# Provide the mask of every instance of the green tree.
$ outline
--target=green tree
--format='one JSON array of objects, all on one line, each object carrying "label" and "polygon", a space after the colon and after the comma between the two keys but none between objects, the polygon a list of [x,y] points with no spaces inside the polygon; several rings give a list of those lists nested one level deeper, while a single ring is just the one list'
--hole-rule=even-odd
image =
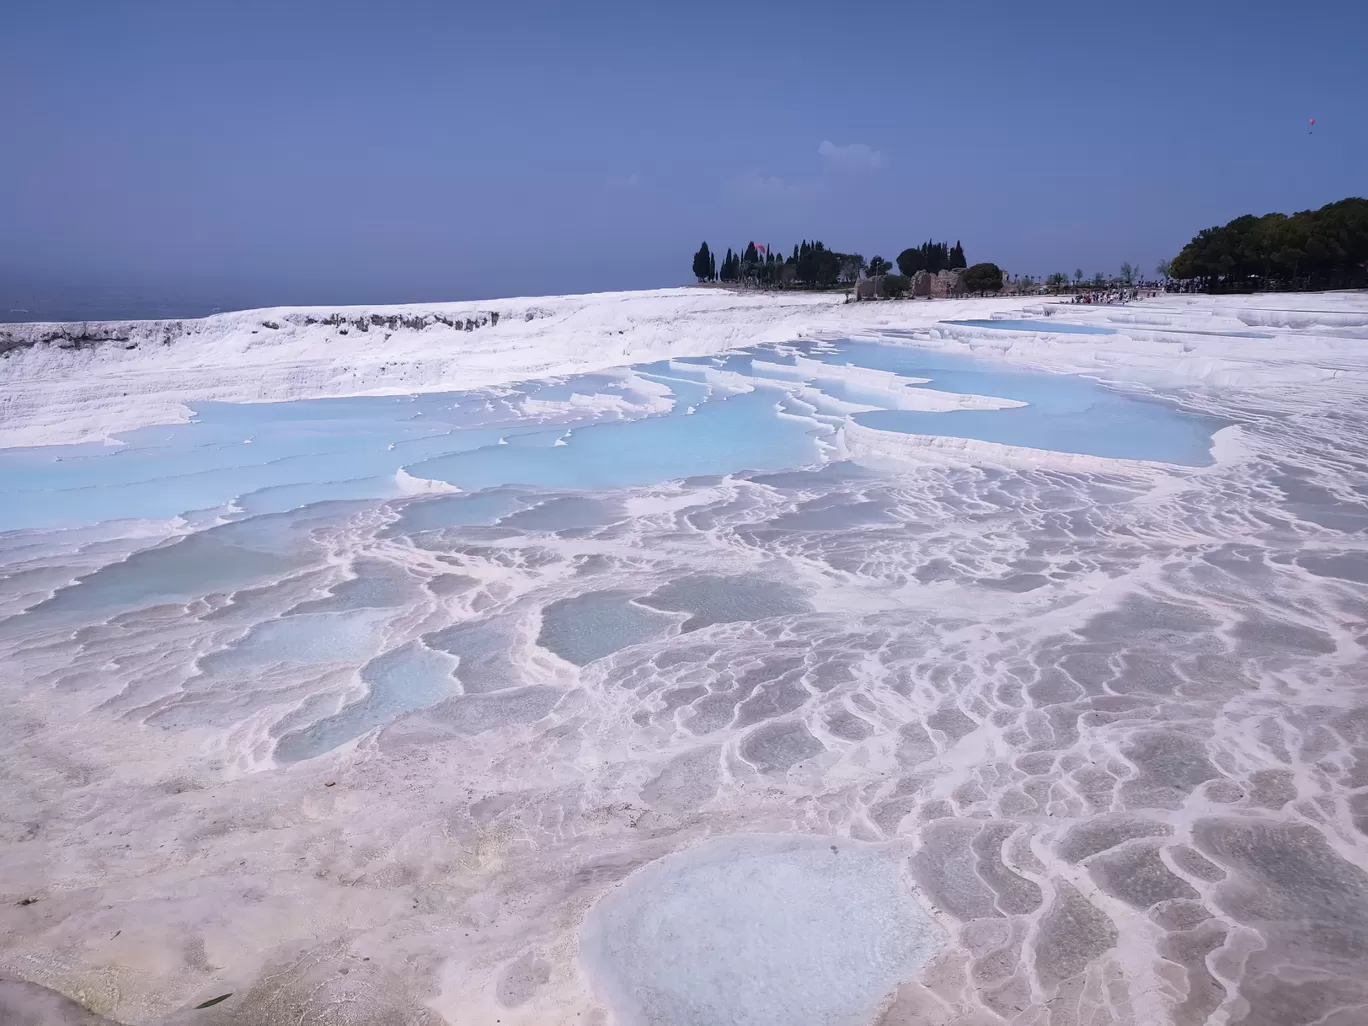
[{"label": "green tree", "polygon": [[758,281],[760,260],[758,251],[753,241],[748,243],[740,261],[740,279],[747,281]]},{"label": "green tree", "polygon": [[965,273],[965,285],[969,290],[978,293],[997,292],[1003,288],[1003,274],[1001,270],[995,263],[983,262],[969,267]]},{"label": "green tree", "polygon": [[914,276],[917,272],[925,269],[925,253],[920,247],[910,247],[899,253],[896,259],[897,266],[901,274],[910,278]]},{"label": "green tree", "polygon": [[713,281],[717,281],[717,269],[715,253],[709,253],[710,269],[710,273],[709,280]]},{"label": "green tree", "polygon": [[1062,289],[1068,286],[1069,280],[1068,275],[1062,272],[1055,272],[1048,276],[1045,283],[1047,287],[1056,290]]},{"label": "green tree", "polygon": [[828,250],[823,247],[818,252],[816,263],[817,284],[821,287],[830,287],[838,282],[840,267],[839,255],[835,251]]},{"label": "green tree", "polygon": [[886,274],[891,269],[892,264],[880,256],[876,255],[870,259],[868,266],[868,273],[869,277],[874,278]]},{"label": "green tree", "polygon": [[822,242],[814,240],[810,243],[804,240],[798,248],[794,276],[797,281],[811,286],[826,287],[836,284],[840,274],[841,259],[839,254],[826,248]]},{"label": "green tree", "polygon": [[1134,267],[1128,262],[1122,262],[1120,269],[1120,277],[1122,282],[1127,285],[1133,285],[1136,279],[1138,272],[1138,268]]},{"label": "green tree", "polygon": [[815,263],[813,257],[813,247],[804,239],[797,248],[795,259],[796,279],[803,284],[815,284]]},{"label": "green tree", "polygon": [[692,267],[693,273],[699,282],[710,280],[712,273],[712,259],[708,245],[705,240],[694,257]]},{"label": "green tree", "polygon": [[1084,280],[1084,275],[1081,268],[1075,270],[1074,275],[1074,282],[1076,286],[1081,286]]},{"label": "green tree", "polygon": [[910,277],[920,270],[925,270],[933,274],[945,269],[960,269],[966,266],[962,246],[958,241],[953,248],[947,243],[927,240],[919,246],[906,249],[897,255],[897,264],[901,273]]},{"label": "green tree", "polygon": [[1168,259],[1163,259],[1158,262],[1155,269],[1157,274],[1166,279],[1171,278],[1172,261]]},{"label": "green tree", "polygon": [[719,276],[721,281],[735,281],[737,277],[737,259],[730,248],[728,248],[721,267]]},{"label": "green tree", "polygon": [[1211,292],[1242,292],[1262,288],[1316,289],[1362,287],[1368,284],[1368,199],[1351,198],[1293,214],[1243,215],[1222,226],[1202,230],[1171,260],[1170,276],[1181,279],[1196,279]]}]

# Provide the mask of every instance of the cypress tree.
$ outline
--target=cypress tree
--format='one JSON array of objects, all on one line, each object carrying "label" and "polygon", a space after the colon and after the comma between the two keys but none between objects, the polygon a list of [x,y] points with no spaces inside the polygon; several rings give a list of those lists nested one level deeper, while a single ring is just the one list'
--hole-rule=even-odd
[{"label": "cypress tree", "polygon": [[925,253],[925,268],[932,273],[936,273],[946,268],[949,262],[948,243],[937,243],[928,239],[922,246]]},{"label": "cypress tree", "polygon": [[732,281],[734,276],[733,269],[733,254],[729,246],[728,248],[721,268],[720,279],[723,281]]},{"label": "cypress tree", "polygon": [[709,279],[711,271],[712,260],[708,245],[705,240],[693,259],[692,270],[697,280],[701,282]]}]

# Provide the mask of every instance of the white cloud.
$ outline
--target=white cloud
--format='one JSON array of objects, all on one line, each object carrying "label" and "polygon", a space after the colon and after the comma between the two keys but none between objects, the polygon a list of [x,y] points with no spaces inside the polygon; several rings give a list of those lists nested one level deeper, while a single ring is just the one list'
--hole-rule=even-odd
[{"label": "white cloud", "polygon": [[639,173],[634,172],[624,177],[614,178],[609,180],[609,185],[614,188],[619,189],[632,190],[640,188],[642,184],[642,180]]},{"label": "white cloud", "polygon": [[846,170],[863,171],[874,171],[885,167],[885,159],[881,152],[863,143],[852,143],[845,145],[837,145],[829,140],[823,140],[818,148],[818,153],[833,166]]},{"label": "white cloud", "polygon": [[736,178],[733,183],[736,189],[745,194],[755,196],[789,196],[799,194],[805,188],[799,183],[791,182],[781,177],[766,175],[757,169],[750,169]]}]

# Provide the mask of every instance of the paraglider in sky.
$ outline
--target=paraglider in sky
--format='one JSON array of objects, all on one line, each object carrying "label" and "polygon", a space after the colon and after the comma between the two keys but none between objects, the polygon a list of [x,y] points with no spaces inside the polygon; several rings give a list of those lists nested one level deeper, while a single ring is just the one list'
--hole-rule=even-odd
[{"label": "paraglider in sky", "polygon": [[1315,124],[1317,120],[1313,117],[1309,119],[1309,123],[1311,127],[1309,134],[1313,134]]}]

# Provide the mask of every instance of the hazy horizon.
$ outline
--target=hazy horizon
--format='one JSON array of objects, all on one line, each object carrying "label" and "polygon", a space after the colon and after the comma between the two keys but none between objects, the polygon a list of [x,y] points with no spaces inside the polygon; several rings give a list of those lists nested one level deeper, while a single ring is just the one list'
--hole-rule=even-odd
[{"label": "hazy horizon", "polygon": [[604,2],[585,12],[533,2],[518,19],[477,7],[414,3],[381,11],[354,4],[277,8],[251,2],[225,9],[71,4],[34,6],[12,14],[0,47],[0,94],[11,158],[0,165],[0,320],[183,316],[254,306],[458,300],[686,285],[691,254],[704,239],[720,253],[753,239],[787,251],[803,237],[886,259],[926,238],[962,240],[970,261],[993,260],[1011,273],[1114,271],[1125,260],[1150,271],[1200,229],[1245,213],[1302,210],[1366,191],[1360,169],[1368,164],[1367,63],[1360,58],[1368,11],[1351,3],[1150,5],[1143,11],[1047,15],[1005,3],[981,8],[970,23],[947,7],[850,15],[805,2],[775,13],[696,3],[683,12]]}]

